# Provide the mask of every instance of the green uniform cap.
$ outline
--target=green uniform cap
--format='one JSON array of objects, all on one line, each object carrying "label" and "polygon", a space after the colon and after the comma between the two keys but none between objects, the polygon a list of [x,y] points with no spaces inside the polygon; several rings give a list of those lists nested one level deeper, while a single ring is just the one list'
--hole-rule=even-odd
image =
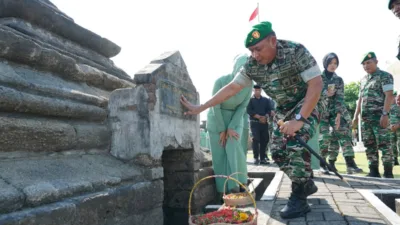
[{"label": "green uniform cap", "polygon": [[397,95],[397,91],[395,91],[394,90],[393,95]]},{"label": "green uniform cap", "polygon": [[266,37],[273,32],[271,23],[267,21],[263,21],[265,22],[262,22],[253,26],[250,32],[249,32],[245,41],[245,47],[247,48],[252,46],[258,43]]},{"label": "green uniform cap", "polygon": [[360,63],[362,64],[366,61],[373,58],[376,58],[376,56],[374,52],[368,52],[363,58],[362,62]]},{"label": "green uniform cap", "polygon": [[392,6],[391,8],[392,3],[396,0],[389,0],[388,7],[389,10],[391,10]]}]

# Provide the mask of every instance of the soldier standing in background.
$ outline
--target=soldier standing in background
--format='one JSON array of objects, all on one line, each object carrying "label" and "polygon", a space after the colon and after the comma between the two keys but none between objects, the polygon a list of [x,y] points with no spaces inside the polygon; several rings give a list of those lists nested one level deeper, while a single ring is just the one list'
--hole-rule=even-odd
[{"label": "soldier standing in background", "polygon": [[[390,128],[392,132],[391,133],[391,144],[393,152],[394,158],[394,165],[399,165],[398,156],[399,151],[400,147],[400,129],[399,131],[400,125],[400,109],[396,104],[395,100],[394,99],[391,106],[390,115],[390,124],[391,124]],[[395,97],[397,96],[397,92],[396,91],[392,93]]]},{"label": "soldier standing in background", "polygon": [[362,129],[363,133],[362,138],[366,150],[366,154],[369,162],[369,171],[368,177],[381,177],[379,170],[379,155],[378,150],[382,151],[382,161],[384,168],[384,178],[393,178],[393,153],[390,144],[390,132],[387,128],[389,124],[389,113],[392,101],[393,101],[393,77],[390,73],[380,70],[377,65],[378,61],[374,52],[368,52],[362,60],[363,69],[368,73],[361,79],[360,92],[357,107],[353,120],[353,127],[357,127],[358,121],[358,117],[361,111],[362,125]]},{"label": "soldier standing in background", "polygon": [[[342,147],[343,155],[346,161],[347,171],[348,174],[361,173],[362,169],[358,168],[354,160],[354,150],[352,145],[351,122],[351,118],[349,112],[348,112],[344,102],[344,83],[342,78],[335,73],[336,70],[339,64],[338,56],[334,53],[328,53],[323,59],[324,70],[322,74],[322,78],[324,82],[324,92],[320,98],[327,98],[328,105],[326,110],[322,115],[320,123],[320,138],[319,142],[320,146],[321,157],[325,159],[329,154],[329,165],[336,171],[335,163],[339,154],[340,147]],[[320,166],[323,173],[329,174],[327,167],[320,162]]]}]

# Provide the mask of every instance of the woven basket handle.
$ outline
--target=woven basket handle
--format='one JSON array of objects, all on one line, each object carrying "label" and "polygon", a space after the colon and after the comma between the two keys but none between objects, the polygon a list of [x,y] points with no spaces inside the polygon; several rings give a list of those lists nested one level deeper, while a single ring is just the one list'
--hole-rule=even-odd
[{"label": "woven basket handle", "polygon": [[[248,175],[244,174],[246,173],[238,172],[234,172],[236,173],[232,173],[232,174],[228,176],[230,177],[236,174],[241,174],[247,177],[248,178],[249,178]],[[226,189],[227,181],[230,179],[226,179],[224,183],[224,189],[223,194],[225,197]],[[255,187],[253,182],[251,182],[252,185],[254,190],[255,190]],[[245,189],[247,192],[250,192],[246,186]]]},{"label": "woven basket handle", "polygon": [[192,189],[190,193],[189,199],[188,212],[190,217],[191,215],[191,204],[193,193],[196,187],[203,181],[207,179],[214,178],[223,178],[230,179],[234,181],[244,188],[245,188],[251,199],[253,203],[255,210],[255,214],[257,214],[257,209],[256,202],[252,195],[249,192],[246,187],[242,184],[236,179],[229,176],[221,175],[211,175],[213,176],[208,176],[203,178],[196,182]]}]

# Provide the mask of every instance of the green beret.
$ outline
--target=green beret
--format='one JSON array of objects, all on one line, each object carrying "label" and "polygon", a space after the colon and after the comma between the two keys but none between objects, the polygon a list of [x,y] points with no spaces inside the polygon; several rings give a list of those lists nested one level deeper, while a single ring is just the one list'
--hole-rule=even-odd
[{"label": "green beret", "polygon": [[389,0],[388,7],[389,10],[391,10],[392,6],[391,8],[392,3],[396,0]]},{"label": "green beret", "polygon": [[376,56],[374,52],[367,52],[369,53],[365,54],[362,60],[361,64],[362,64],[366,61],[370,59],[376,58]]},{"label": "green beret", "polygon": [[247,48],[252,46],[258,43],[266,37],[273,32],[271,23],[267,21],[263,21],[265,22],[262,22],[253,26],[250,32],[249,32],[245,41],[245,47]]}]

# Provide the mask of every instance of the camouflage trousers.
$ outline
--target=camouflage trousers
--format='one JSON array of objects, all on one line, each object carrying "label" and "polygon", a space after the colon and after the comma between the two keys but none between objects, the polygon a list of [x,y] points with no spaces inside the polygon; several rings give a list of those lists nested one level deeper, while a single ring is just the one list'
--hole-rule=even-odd
[{"label": "camouflage trousers", "polygon": [[[343,155],[344,157],[348,156],[350,157],[354,157],[354,150],[352,144],[351,129],[349,125],[351,123],[341,118],[341,125],[338,130],[336,130],[335,121],[335,116],[331,116],[327,118],[326,117],[322,118],[320,124],[320,134],[319,138],[320,152],[321,157],[325,159],[329,156],[329,160],[336,161],[339,154],[340,147],[342,147]],[[332,130],[329,128],[332,127]]]},{"label": "camouflage trousers", "polygon": [[379,119],[375,118],[362,118],[362,140],[364,145],[367,157],[370,165],[379,165],[379,155],[378,151],[380,150],[382,153],[381,159],[384,166],[393,166],[393,153],[390,142],[390,131],[381,127]]},{"label": "camouflage trousers", "polygon": [[[273,132],[274,128],[274,124],[273,119],[274,118],[270,117],[269,122],[269,128],[268,126],[269,132],[268,130],[269,134],[269,137],[272,137]],[[267,151],[271,152],[269,151],[271,151],[271,147],[272,141],[270,141],[268,142]]]},{"label": "camouflage trousers", "polygon": [[391,142],[392,152],[393,150],[393,155],[394,157],[398,157],[399,156],[400,140],[400,130],[395,131],[397,132],[391,132],[390,134]]},{"label": "camouflage trousers", "polygon": [[[311,153],[307,150],[299,143],[293,138],[289,138],[285,137],[279,130],[275,123],[274,130],[272,137],[271,152],[272,158],[282,171],[294,182],[303,182],[309,179],[310,175],[312,171],[311,166]],[[318,111],[315,109],[308,119],[310,122],[310,124],[306,124],[296,133],[306,142],[312,138],[316,131],[318,124]],[[284,113],[277,112],[275,118],[275,122],[281,119],[284,119],[287,121],[294,119],[295,114],[299,113],[301,106],[298,106],[293,114],[288,116],[286,119],[284,117]]]}]

